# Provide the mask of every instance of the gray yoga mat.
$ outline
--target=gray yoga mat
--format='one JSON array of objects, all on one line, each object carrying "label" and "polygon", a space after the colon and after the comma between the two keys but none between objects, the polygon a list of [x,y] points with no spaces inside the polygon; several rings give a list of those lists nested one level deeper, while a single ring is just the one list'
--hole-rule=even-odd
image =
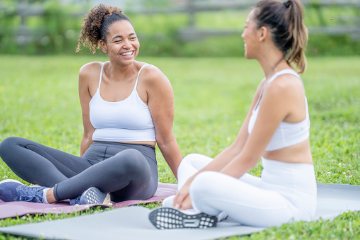
[{"label": "gray yoga mat", "polygon": [[[172,240],[213,239],[237,235],[245,235],[263,230],[263,228],[259,228],[244,226],[238,224],[229,219],[219,223],[217,228],[207,229],[185,230],[159,230],[153,227],[148,220],[148,215],[150,211],[147,208],[135,206],[136,207],[127,207],[101,213],[73,218],[48,222],[36,223],[0,228],[0,232],[32,237],[51,239],[120,239],[142,239],[153,240],[172,239]],[[343,212],[360,210],[360,186],[356,186],[335,184],[318,184],[318,202],[315,220],[320,218],[325,219],[332,219]]]}]

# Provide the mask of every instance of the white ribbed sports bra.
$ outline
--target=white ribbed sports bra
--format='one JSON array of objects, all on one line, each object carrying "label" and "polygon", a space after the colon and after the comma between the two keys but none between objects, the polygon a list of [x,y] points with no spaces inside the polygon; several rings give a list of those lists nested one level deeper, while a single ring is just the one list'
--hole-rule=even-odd
[{"label": "white ribbed sports bra", "polygon": [[[309,136],[310,121],[308,111],[308,106],[306,97],[305,96],[306,110],[306,117],[303,121],[295,123],[290,123],[282,121],[279,125],[269,143],[267,147],[266,146],[266,151],[272,151],[288,147],[299,143],[307,139]],[[262,97],[262,91],[254,108],[248,125],[248,133],[251,133],[256,121],[258,114],[260,106],[259,106],[261,95]],[[293,70],[289,69],[285,69],[278,72],[273,75],[268,81],[269,84],[271,82],[279,76],[285,74],[291,74],[297,77],[301,80],[300,76]]]},{"label": "white ribbed sports bra", "polygon": [[137,92],[136,89],[141,70],[148,64],[143,65],[139,71],[134,88],[129,97],[124,100],[116,102],[109,102],[102,99],[100,95],[100,88],[104,64],[103,63],[101,68],[99,86],[95,94],[90,101],[89,105],[90,109],[90,121],[95,129],[92,139],[96,141],[131,142],[142,141],[155,141],[155,130],[150,111],[147,105],[142,101]]}]

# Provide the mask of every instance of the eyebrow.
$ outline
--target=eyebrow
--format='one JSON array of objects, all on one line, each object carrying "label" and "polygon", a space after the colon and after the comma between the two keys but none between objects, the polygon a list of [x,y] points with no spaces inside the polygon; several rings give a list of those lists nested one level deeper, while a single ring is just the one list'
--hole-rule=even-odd
[{"label": "eyebrow", "polygon": [[[117,36],[113,37],[113,39],[118,38],[123,38],[123,36],[121,35],[115,35]],[[135,33],[130,33],[129,36],[135,35]]]}]

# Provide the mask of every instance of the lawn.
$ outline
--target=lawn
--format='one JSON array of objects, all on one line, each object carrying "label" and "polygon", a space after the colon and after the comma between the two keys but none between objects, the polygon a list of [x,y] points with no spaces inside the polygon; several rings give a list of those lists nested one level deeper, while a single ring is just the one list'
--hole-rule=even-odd
[{"label": "lawn", "polygon": [[[263,77],[263,73],[258,63],[241,58],[149,58],[139,57],[138,61],[145,61],[159,67],[171,81],[175,95],[175,113],[174,132],[183,155],[195,152],[213,157],[230,144],[235,138],[248,110],[250,102],[258,84]],[[105,57],[66,56],[36,57],[0,56],[0,140],[10,136],[20,136],[69,153],[78,155],[82,133],[81,111],[77,90],[78,85],[77,76],[80,67],[90,61],[106,61]],[[359,161],[360,131],[360,57],[332,58],[308,58],[308,68],[303,77],[308,100],[311,123],[311,145],[317,181],[323,183],[336,183],[360,185],[360,165]],[[278,228],[270,228],[265,231],[248,236],[229,238],[233,239],[349,239],[360,238],[360,212],[348,212],[332,221],[302,222],[285,224]],[[90,213],[84,213],[21,217],[17,219],[0,220],[0,227],[18,224],[71,217]],[[177,183],[158,149],[159,182]],[[0,161],[0,180],[10,178],[19,179],[4,163]],[[251,173],[259,177],[262,168],[260,163]],[[0,234],[0,239],[20,239],[13,237]],[[103,211],[97,208],[90,211]],[[152,208],[154,204],[146,206]]]}]

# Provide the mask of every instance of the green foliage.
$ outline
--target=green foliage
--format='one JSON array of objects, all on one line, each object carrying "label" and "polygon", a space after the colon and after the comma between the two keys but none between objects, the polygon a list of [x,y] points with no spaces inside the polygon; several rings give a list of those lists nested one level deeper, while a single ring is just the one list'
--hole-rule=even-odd
[{"label": "green foliage", "polygon": [[143,55],[156,56],[183,56],[182,51],[182,44],[178,37],[178,28],[181,26],[185,26],[187,19],[185,15],[177,15],[173,16],[165,14],[157,15],[142,15],[128,14],[128,15],[132,22],[136,31],[137,31],[140,43],[141,43],[141,51]]},{"label": "green foliage", "polygon": [[[40,43],[43,47],[38,46],[42,53],[52,52],[53,53],[62,53],[70,47],[69,42],[73,43],[74,45],[74,41],[69,41],[71,36],[67,37],[67,30],[72,31],[71,26],[67,26],[68,14],[64,8],[59,7],[59,1],[52,1],[47,4],[42,20],[46,31],[46,36],[41,38]],[[76,36],[72,36],[73,38]]]},{"label": "green foliage", "polygon": [[345,35],[341,36],[334,36],[330,37],[325,35],[318,34],[320,35],[310,35],[307,50],[307,54],[311,56],[345,56],[360,55],[360,41],[354,42],[350,37]]},{"label": "green foliage", "polygon": [[[197,57],[243,57],[243,42],[240,35],[250,9],[238,11],[225,10],[216,12],[200,12],[195,15],[197,27],[201,29],[239,29],[239,35],[210,37],[203,40],[188,42],[181,41],[179,34],[180,29],[188,26],[189,18],[187,14],[167,14],[143,15],[130,12],[125,12],[129,16],[140,39],[142,55],[152,56]],[[16,15],[16,2],[6,2],[6,10],[0,12],[0,53],[5,54],[74,54],[77,44],[77,40],[81,27],[81,17],[71,17],[72,13],[83,10],[85,6],[78,5],[72,6],[61,5],[58,0],[54,1],[39,1],[33,0],[32,4],[45,4],[44,16],[29,17],[27,21],[30,31],[32,40],[30,44],[23,46],[19,45],[19,39],[16,40],[17,27],[20,23],[20,17]],[[305,22],[306,26],[359,26],[360,9],[353,7],[320,7],[315,1],[312,6],[305,8]],[[311,34],[307,54],[311,56],[344,56],[360,54],[360,41],[356,41],[349,36],[331,36]],[[143,1],[144,6],[153,9],[165,9],[169,7],[169,0],[154,1]],[[89,51],[85,49],[77,54],[84,55],[90,55]]]},{"label": "green foliage", "polygon": [[15,54],[18,48],[18,47],[14,42],[16,38],[16,35],[15,26],[19,24],[19,19],[16,15],[15,9],[13,8],[8,8],[4,11],[0,11],[0,52],[3,53],[10,52]]},{"label": "green foliage", "polygon": [[[20,17],[16,13],[16,6],[14,3],[8,6],[4,11],[0,11],[0,27],[1,25],[0,39],[1,43],[0,48],[0,53],[7,54],[27,54],[31,55],[36,54],[48,54],[75,53],[78,32],[80,31],[80,18],[69,18],[69,7],[65,7],[60,5],[59,1],[46,1],[44,4],[44,11],[42,16],[26,17],[26,24],[28,28],[29,35],[25,37],[29,39],[25,39],[21,40],[22,37],[18,37],[17,34],[21,20]],[[30,41],[26,44],[22,44],[23,41]]]},{"label": "green foliage", "polygon": [[[158,66],[171,81],[175,96],[175,113],[174,132],[183,156],[194,152],[214,157],[234,140],[246,115],[254,93],[264,74],[257,62],[239,58],[146,58],[140,56],[140,60]],[[91,61],[107,61],[105,56],[60,56],[54,57],[46,56],[38,57],[0,56],[2,78],[0,84],[0,140],[10,136],[20,136],[78,156],[82,132],[81,113],[77,87],[78,70],[84,64]],[[317,181],[324,183],[336,183],[360,185],[360,159],[359,155],[360,137],[360,98],[359,91],[360,57],[334,58],[308,58],[308,69],[303,78],[308,99],[311,122],[311,131],[310,140]],[[359,234],[360,212],[350,212],[343,214],[332,221],[300,222],[290,223],[247,236],[229,238],[232,239],[357,239]],[[94,212],[67,214],[58,215],[28,216],[11,219],[0,220],[0,226],[8,226],[19,224],[52,220],[89,214]],[[156,149],[160,182],[177,183],[160,152]],[[0,180],[11,178],[20,180],[4,163],[0,161]],[[250,173],[260,177],[262,167],[260,163]],[[152,209],[160,204],[143,205]],[[8,239],[9,235],[0,235],[0,239]],[[22,71],[13,71],[19,67]]]}]

